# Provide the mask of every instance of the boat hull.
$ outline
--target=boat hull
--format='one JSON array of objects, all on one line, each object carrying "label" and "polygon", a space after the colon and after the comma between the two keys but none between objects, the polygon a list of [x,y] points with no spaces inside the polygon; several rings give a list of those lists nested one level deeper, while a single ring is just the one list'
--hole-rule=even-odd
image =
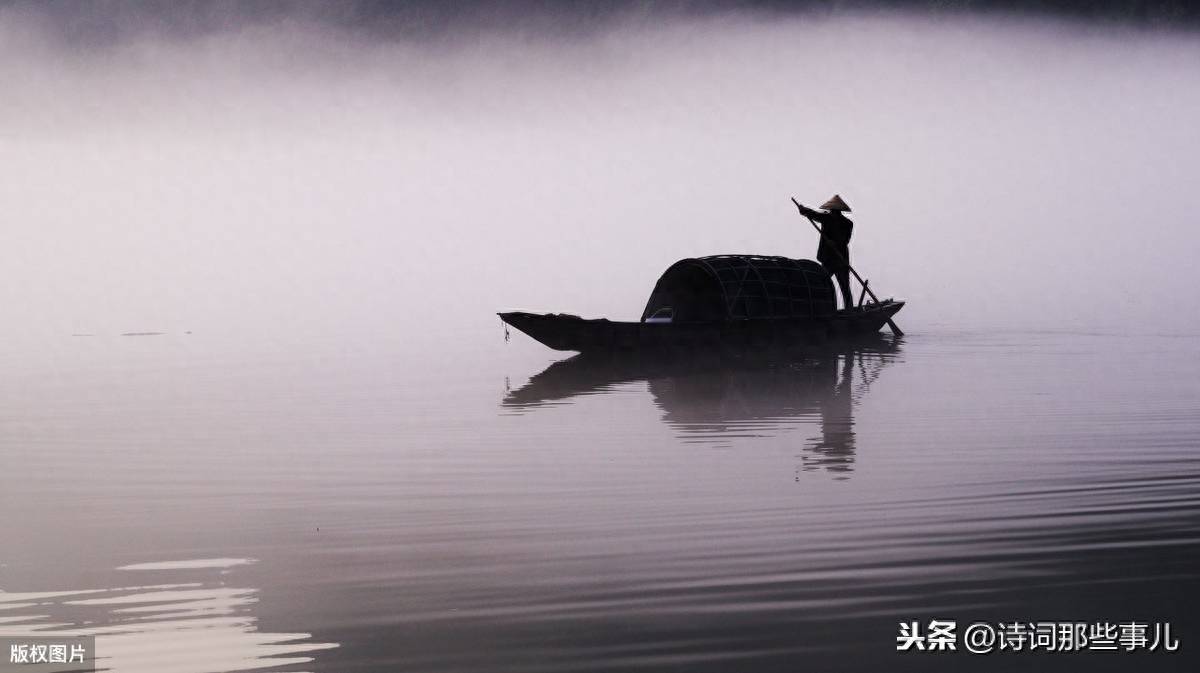
[{"label": "boat hull", "polygon": [[774,347],[823,343],[833,339],[876,333],[904,306],[904,302],[891,300],[846,311],[840,311],[825,319],[801,318],[774,318],[697,322],[622,322],[603,319],[586,319],[566,314],[540,314],[524,312],[506,312],[498,314],[504,322],[550,348],[562,351],[603,352],[725,347],[742,348]]}]

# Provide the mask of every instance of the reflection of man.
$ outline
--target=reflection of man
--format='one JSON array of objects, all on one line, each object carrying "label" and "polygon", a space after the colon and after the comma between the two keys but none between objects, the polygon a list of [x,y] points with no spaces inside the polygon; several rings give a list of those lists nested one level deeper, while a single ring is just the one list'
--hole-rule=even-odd
[{"label": "reflection of man", "polygon": [[817,211],[801,205],[800,210],[804,215],[821,223],[822,234],[817,254],[817,259],[837,281],[843,300],[843,308],[848,309],[854,306],[849,283],[850,256],[848,247],[852,234],[853,222],[844,216],[843,212],[850,212],[850,207],[836,194],[821,206],[826,212]]},{"label": "reflection of man", "polygon": [[810,449],[816,455],[814,462],[827,470],[837,472],[850,472],[855,458],[856,440],[853,425],[852,373],[856,354],[852,351],[842,356],[842,368],[840,381],[837,374],[837,357],[829,358],[830,381],[837,381],[831,386],[830,394],[820,400],[821,437],[814,442]]}]

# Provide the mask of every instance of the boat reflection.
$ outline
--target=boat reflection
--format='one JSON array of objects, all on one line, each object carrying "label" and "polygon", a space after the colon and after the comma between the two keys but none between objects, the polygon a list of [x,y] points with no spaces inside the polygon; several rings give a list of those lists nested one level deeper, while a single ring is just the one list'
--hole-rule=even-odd
[{"label": "boat reflection", "polygon": [[798,471],[826,470],[836,478],[846,478],[853,469],[857,447],[854,419],[855,406],[886,367],[900,358],[902,340],[881,335],[868,339],[798,352],[754,352],[731,357],[727,354],[692,353],[685,357],[660,358],[580,355],[554,363],[531,378],[527,384],[506,394],[502,406],[517,412],[563,403],[582,396],[604,394],[644,381],[654,403],[662,410],[662,421],[674,429],[680,441],[726,446],[756,438],[783,438],[789,429],[814,427],[818,432],[804,439]]},{"label": "boat reflection", "polygon": [[141,673],[202,673],[264,669],[290,671],[313,662],[313,653],[338,646],[314,641],[308,633],[273,633],[261,631],[252,609],[258,601],[258,589],[229,585],[227,576],[231,567],[253,563],[252,559],[201,559],[193,561],[139,564],[116,569],[139,579],[160,579],[162,573],[179,582],[130,585],[111,588],[41,592],[0,592],[0,634],[14,636],[96,635],[96,670]]}]

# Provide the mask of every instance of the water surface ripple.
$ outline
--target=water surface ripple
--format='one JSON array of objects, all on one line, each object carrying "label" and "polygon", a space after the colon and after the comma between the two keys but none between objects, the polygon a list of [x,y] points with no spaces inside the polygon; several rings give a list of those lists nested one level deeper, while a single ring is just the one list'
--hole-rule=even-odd
[{"label": "water surface ripple", "polygon": [[[8,417],[37,419],[7,425],[3,456],[30,476],[6,483],[0,527],[0,632],[80,631],[100,634],[100,653],[111,670],[501,671],[1125,670],[1133,656],[1145,670],[1195,670],[1200,524],[1200,345],[1196,339],[1017,333],[930,335],[782,358],[547,361],[543,352],[506,347],[464,354],[459,367],[431,366],[403,355],[249,363],[190,361],[168,341],[138,340],[136,362],[19,380],[2,390]],[[903,656],[894,650],[898,621],[1170,621],[1183,646],[1177,653]]]}]

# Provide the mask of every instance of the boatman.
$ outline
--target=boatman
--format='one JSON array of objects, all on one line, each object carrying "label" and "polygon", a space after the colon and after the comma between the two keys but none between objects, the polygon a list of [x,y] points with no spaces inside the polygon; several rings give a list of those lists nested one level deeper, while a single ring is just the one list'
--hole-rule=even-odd
[{"label": "boatman", "polygon": [[854,223],[843,214],[852,210],[839,195],[835,195],[819,207],[826,212],[811,209],[801,205],[800,210],[804,215],[821,223],[822,234],[816,258],[836,280],[840,288],[844,308],[849,309],[854,305],[849,282],[850,257],[848,248]]}]

